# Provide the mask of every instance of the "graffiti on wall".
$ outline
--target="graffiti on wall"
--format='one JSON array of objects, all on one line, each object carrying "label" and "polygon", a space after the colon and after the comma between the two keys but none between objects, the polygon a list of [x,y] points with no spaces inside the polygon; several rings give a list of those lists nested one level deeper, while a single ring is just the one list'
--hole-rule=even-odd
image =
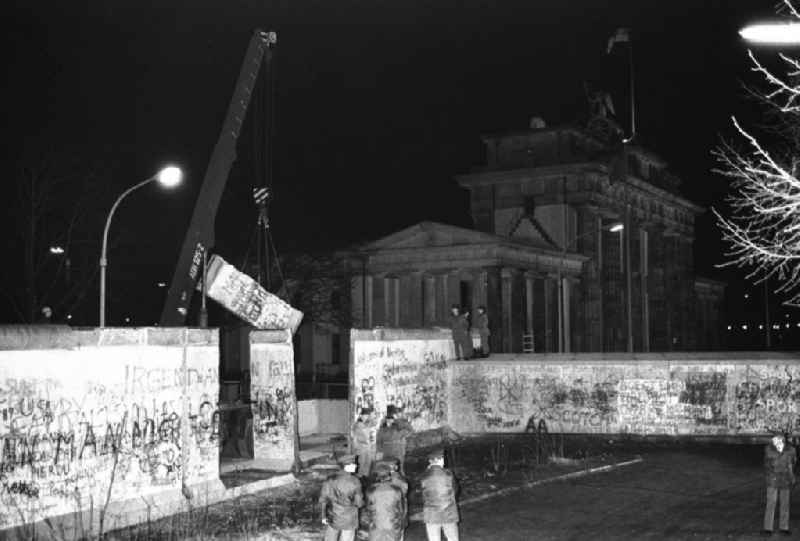
[{"label": "graffiti on wall", "polygon": [[[97,364],[94,370],[72,370],[59,379],[10,374],[23,371],[6,360],[0,375],[0,507],[19,509],[15,515],[0,513],[0,527],[12,526],[22,515],[31,517],[74,512],[104,498],[114,471],[113,498],[124,498],[132,493],[145,494],[167,488],[178,488],[187,475],[204,476],[217,471],[218,421],[217,405],[218,381],[206,368],[174,366],[175,357],[170,357],[159,367],[132,364],[106,365],[105,372]],[[70,352],[60,355],[59,363],[81,362],[77,353]],[[192,462],[186,459],[190,451],[202,457]]]},{"label": "graffiti on wall", "polygon": [[759,433],[782,429],[800,431],[798,404],[800,397],[800,370],[787,366],[755,368],[747,365],[677,365],[657,367],[649,370],[632,365],[563,366],[544,364],[515,365],[481,363],[466,365],[453,365],[453,387],[451,395],[454,429],[469,432],[518,431],[543,419],[552,431],[581,432],[659,434],[736,434]]},{"label": "graffiti on wall", "polygon": [[294,366],[291,346],[281,344],[260,344],[251,357],[251,407],[253,419],[253,441],[255,457],[260,459],[285,461],[291,463],[294,459],[295,409],[294,376]]},{"label": "graffiti on wall", "polygon": [[447,423],[448,399],[448,369],[446,359],[452,357],[452,341],[448,339],[438,340],[420,340],[354,341],[353,387],[351,396],[354,418],[363,407],[373,411],[369,421],[371,428],[370,439],[374,443],[378,426],[385,417],[387,406],[394,406],[417,432],[437,428]]}]

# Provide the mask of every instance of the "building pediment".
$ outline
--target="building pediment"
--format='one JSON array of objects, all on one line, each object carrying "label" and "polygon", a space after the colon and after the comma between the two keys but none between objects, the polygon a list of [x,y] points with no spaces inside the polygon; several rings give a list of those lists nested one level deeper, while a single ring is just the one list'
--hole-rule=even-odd
[{"label": "building pediment", "polygon": [[454,226],[433,222],[420,222],[420,223],[364,245],[360,248],[366,251],[445,247],[496,243],[500,238],[494,235]]}]

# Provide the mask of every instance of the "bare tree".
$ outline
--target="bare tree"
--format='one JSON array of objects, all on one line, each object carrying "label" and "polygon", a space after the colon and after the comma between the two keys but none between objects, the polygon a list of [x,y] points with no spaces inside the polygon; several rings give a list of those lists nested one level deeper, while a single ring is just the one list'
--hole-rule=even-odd
[{"label": "bare tree", "polygon": [[[759,283],[772,278],[780,285],[775,291],[788,297],[784,304],[800,307],[800,140],[797,136],[800,117],[800,60],[779,53],[780,68],[786,71],[785,75],[776,75],[776,69],[768,68],[749,51],[752,69],[764,79],[768,89],[757,94],[778,120],[765,138],[777,136],[777,141],[768,148],[764,142],[748,131],[733,117],[733,125],[743,140],[744,146],[739,150],[729,143],[724,143],[714,152],[720,164],[717,172],[731,179],[732,194],[727,198],[731,210],[727,217],[715,208],[714,213],[729,248],[724,266],[735,266],[748,269],[747,277]],[[788,0],[784,3],[791,14],[800,20],[800,15]]]},{"label": "bare tree", "polygon": [[97,274],[96,256],[98,240],[94,239],[97,232],[103,188],[96,167],[87,167],[74,159],[51,153],[32,159],[23,160],[16,172],[9,199],[11,204],[8,214],[11,232],[16,240],[7,252],[8,263],[1,268],[0,292],[11,308],[17,321],[34,322],[42,306],[48,305],[57,313],[69,313],[82,301]]}]

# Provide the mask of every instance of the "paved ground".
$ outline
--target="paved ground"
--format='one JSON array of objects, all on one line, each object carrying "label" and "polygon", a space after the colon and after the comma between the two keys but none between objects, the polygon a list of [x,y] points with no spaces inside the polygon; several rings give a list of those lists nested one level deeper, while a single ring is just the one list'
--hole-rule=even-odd
[{"label": "paved ground", "polygon": [[[686,539],[730,540],[761,539],[760,533],[764,496],[764,486],[761,467],[762,448],[758,446],[737,446],[685,450],[655,451],[644,456],[644,462],[608,472],[532,488],[462,508],[461,538],[466,541],[608,540],[651,539],[681,540]],[[794,538],[800,539],[800,491],[792,505]],[[421,523],[413,523],[404,539],[408,541],[425,540],[424,528]],[[776,534],[775,539],[785,538]]]}]

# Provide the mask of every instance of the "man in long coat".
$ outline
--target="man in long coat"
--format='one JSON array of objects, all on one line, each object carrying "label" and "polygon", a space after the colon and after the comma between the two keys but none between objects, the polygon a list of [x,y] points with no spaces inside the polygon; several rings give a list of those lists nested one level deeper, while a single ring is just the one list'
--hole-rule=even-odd
[{"label": "man in long coat", "polygon": [[322,522],[326,527],[323,537],[324,541],[353,541],[359,524],[358,511],[364,504],[361,481],[354,474],[356,470],[356,455],[348,454],[341,457],[339,461],[344,469],[329,477],[323,484],[319,498],[319,504]]},{"label": "man in long coat", "polygon": [[420,481],[423,501],[423,519],[425,524],[428,541],[440,541],[442,531],[448,541],[459,541],[459,533],[458,529],[459,513],[456,500],[458,487],[455,478],[451,472],[444,468],[444,456],[443,451],[438,449],[429,454],[429,466],[423,474]]},{"label": "man in long coat", "polygon": [[783,434],[775,434],[772,438],[770,443],[766,445],[764,459],[766,483],[766,503],[763,527],[763,533],[771,535],[774,525],[774,518],[776,503],[780,499],[780,508],[779,529],[786,535],[790,535],[789,513],[790,509],[790,494],[795,482],[795,476],[794,469],[797,458],[795,449],[787,443]]},{"label": "man in long coat", "polygon": [[366,511],[369,536],[369,541],[401,541],[405,529],[406,509],[402,490],[392,482],[391,470],[381,463],[381,467],[376,466],[375,476],[376,482],[367,490],[366,501]]}]

